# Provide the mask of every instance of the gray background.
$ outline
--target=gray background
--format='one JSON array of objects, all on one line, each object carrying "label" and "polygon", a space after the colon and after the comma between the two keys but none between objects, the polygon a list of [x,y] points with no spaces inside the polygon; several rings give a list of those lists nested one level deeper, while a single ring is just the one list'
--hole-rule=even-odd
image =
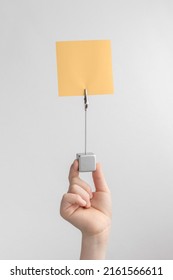
[{"label": "gray background", "polygon": [[[107,0],[83,1],[79,0],[47,1],[38,0],[26,1],[0,1],[0,178],[0,259],[79,259],[81,233],[59,216],[59,208],[61,197],[68,187],[67,178],[69,167],[77,152],[83,152],[83,124],[84,116],[82,97],[57,97],[55,41],[62,40],[108,39],[112,41],[113,70],[115,89],[115,94],[107,96],[91,96],[89,112],[89,150],[95,152],[98,160],[102,163],[107,180],[112,193],[113,207],[113,223],[107,258],[112,259],[173,259],[173,251],[173,139],[173,2],[166,0],[131,0],[111,1]],[[91,183],[90,173],[83,177]]]}]

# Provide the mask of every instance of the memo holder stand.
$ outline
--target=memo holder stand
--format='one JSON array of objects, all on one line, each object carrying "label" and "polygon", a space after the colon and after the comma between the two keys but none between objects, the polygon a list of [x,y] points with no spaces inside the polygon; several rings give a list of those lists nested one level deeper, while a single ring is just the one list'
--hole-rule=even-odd
[{"label": "memo holder stand", "polygon": [[87,119],[89,102],[88,99],[88,95],[113,94],[114,90],[113,83],[112,62],[111,49],[111,40],[79,40],[77,41],[60,41],[56,42],[57,73],[58,83],[58,96],[84,96],[85,128],[85,147],[83,153],[77,153],[76,157],[79,163],[79,172],[91,172],[96,170],[96,154],[87,151]]},{"label": "memo holder stand", "polygon": [[87,114],[89,102],[88,99],[87,89],[84,89],[84,100],[85,118],[85,152],[83,153],[77,153],[76,157],[79,163],[79,172],[91,172],[96,170],[96,156],[95,154],[91,152],[87,152]]}]

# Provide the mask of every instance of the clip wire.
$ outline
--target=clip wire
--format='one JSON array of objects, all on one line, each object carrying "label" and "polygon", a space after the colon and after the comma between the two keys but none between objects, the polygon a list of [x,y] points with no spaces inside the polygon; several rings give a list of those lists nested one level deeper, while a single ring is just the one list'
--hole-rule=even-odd
[{"label": "clip wire", "polygon": [[88,100],[87,89],[84,89],[84,101],[85,115],[85,155],[87,151],[87,113],[89,102]]}]

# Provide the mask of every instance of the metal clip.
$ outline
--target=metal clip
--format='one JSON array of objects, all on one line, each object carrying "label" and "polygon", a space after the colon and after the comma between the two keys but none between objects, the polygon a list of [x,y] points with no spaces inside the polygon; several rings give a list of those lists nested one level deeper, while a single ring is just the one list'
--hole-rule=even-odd
[{"label": "metal clip", "polygon": [[89,103],[87,91],[87,89],[84,89],[84,105],[85,111],[87,111]]}]

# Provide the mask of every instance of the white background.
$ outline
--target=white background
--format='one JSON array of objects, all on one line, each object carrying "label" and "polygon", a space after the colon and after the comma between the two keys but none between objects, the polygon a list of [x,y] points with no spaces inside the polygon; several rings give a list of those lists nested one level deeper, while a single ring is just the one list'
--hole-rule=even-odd
[{"label": "white background", "polygon": [[[115,95],[90,97],[89,118],[89,151],[96,153],[98,161],[102,163],[105,175],[112,193],[113,207],[113,223],[107,258],[112,259],[173,259],[173,225],[172,221],[173,205],[173,78],[173,2],[168,0],[99,0],[89,1],[78,0],[48,1],[38,0],[24,1],[0,0],[0,7],[0,259],[79,259],[81,233],[59,216],[59,208],[61,197],[68,187],[67,179],[69,167],[77,152],[82,152],[84,147],[84,122],[83,100],[81,97],[58,97],[57,87],[55,41],[63,40],[111,39],[112,44],[112,52]],[[90,173],[84,177],[91,183]]]}]

